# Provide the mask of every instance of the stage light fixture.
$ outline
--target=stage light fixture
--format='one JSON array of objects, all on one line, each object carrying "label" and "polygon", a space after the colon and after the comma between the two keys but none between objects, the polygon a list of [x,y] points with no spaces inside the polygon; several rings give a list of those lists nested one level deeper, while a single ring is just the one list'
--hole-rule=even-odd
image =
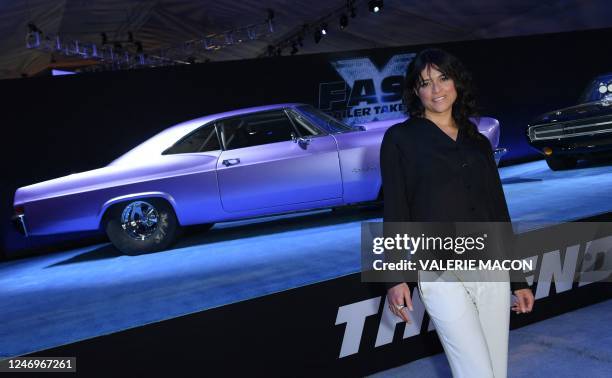
[{"label": "stage light fixture", "polygon": [[378,13],[379,12],[383,9],[384,3],[382,0],[372,0],[368,2],[368,7],[370,12],[374,13]]},{"label": "stage light fixture", "polygon": [[340,18],[340,23],[339,21],[340,29],[343,30],[348,26],[348,18],[346,14],[342,14]]},{"label": "stage light fixture", "polygon": [[318,44],[322,38],[322,33],[320,28],[317,28],[314,33],[314,42]]},{"label": "stage light fixture", "polygon": [[324,22],[321,26],[321,34],[323,35],[327,35],[327,24],[325,23]]}]

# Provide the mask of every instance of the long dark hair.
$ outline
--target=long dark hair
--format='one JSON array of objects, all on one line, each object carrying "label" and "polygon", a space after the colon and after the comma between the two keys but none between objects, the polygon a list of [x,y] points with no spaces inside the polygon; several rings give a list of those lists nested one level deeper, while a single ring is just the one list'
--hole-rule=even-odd
[{"label": "long dark hair", "polygon": [[422,79],[420,73],[429,66],[438,70],[453,80],[457,93],[457,98],[452,107],[452,116],[459,127],[466,131],[468,136],[472,138],[480,138],[481,136],[476,126],[470,119],[470,117],[478,117],[471,75],[457,58],[444,50],[434,48],[430,48],[422,51],[412,60],[408,66],[406,74],[403,99],[410,117],[424,117],[424,107],[419,98],[415,93],[415,88],[418,92]]}]

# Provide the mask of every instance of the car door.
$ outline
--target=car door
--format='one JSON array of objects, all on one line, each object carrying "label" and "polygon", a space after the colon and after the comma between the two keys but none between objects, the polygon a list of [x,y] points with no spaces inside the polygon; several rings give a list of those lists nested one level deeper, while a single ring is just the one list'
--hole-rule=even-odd
[{"label": "car door", "polygon": [[[222,120],[217,123],[224,148],[217,164],[217,173],[222,206],[226,211],[235,212],[305,203],[342,197],[342,182],[336,142],[334,138],[314,129],[297,128],[284,110],[278,110],[247,114]],[[298,141],[299,136],[308,137]],[[312,135],[302,135],[308,132]]]}]

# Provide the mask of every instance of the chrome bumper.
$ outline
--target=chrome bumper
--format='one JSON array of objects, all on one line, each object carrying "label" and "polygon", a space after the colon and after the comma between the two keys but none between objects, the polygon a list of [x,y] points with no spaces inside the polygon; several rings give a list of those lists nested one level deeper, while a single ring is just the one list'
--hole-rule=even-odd
[{"label": "chrome bumper", "polygon": [[527,131],[528,138],[531,142],[535,142],[545,140],[558,140],[584,136],[593,136],[599,134],[608,134],[612,133],[612,118],[608,115],[601,117],[596,117],[585,119],[561,122],[542,124],[530,126]]},{"label": "chrome bumper", "polygon": [[496,148],[493,153],[496,165],[499,165],[499,162],[502,156],[506,154],[509,151],[505,148]]}]

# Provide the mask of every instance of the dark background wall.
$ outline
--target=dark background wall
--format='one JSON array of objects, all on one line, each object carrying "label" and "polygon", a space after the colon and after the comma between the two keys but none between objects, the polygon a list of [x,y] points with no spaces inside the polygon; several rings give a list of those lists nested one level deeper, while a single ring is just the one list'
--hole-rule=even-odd
[{"label": "dark background wall", "polygon": [[[63,237],[40,237],[24,239],[10,227],[13,196],[18,187],[80,171],[101,167],[147,138],[173,124],[203,115],[243,107],[283,102],[303,102],[318,105],[319,83],[342,80],[329,62],[336,59],[368,56],[376,65],[383,66],[395,54],[418,52],[427,45],[365,51],[272,58],[137,70],[0,81],[0,90],[4,97],[0,120],[3,132],[2,147],[3,174],[0,186],[0,236],[4,255],[12,255],[20,251],[37,249],[67,239]],[[606,53],[607,43],[612,37],[612,28],[588,31],[454,43],[436,45],[458,56],[472,72],[479,92],[483,114],[499,119],[502,126],[501,146],[510,148],[505,164],[538,157],[537,153],[527,146],[524,135],[525,126],[530,119],[541,113],[574,104],[584,87],[593,76],[612,70],[612,56]]]}]

